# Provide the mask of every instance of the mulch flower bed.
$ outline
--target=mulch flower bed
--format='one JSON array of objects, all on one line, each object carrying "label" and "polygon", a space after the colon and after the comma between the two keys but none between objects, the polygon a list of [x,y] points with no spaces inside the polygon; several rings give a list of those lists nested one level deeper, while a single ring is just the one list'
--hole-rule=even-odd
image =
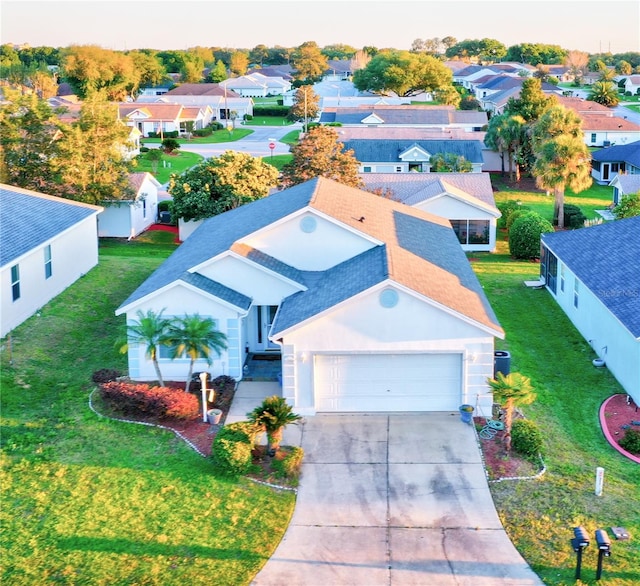
[{"label": "mulch flower bed", "polygon": [[[497,431],[493,438],[489,439],[480,437],[480,446],[482,451],[489,480],[497,480],[501,478],[509,478],[532,477],[539,473],[542,468],[542,463],[538,462],[533,462],[521,456],[512,449],[509,453],[505,449],[504,441],[505,431]],[[486,418],[477,417],[473,419],[476,427],[481,429],[486,423]]]},{"label": "mulch flower bed", "polygon": [[[614,447],[619,446],[619,442],[624,436],[627,429],[635,429],[640,431],[640,407],[635,404],[632,399],[625,394],[617,394],[608,398],[602,405],[600,416],[600,421],[605,433],[605,437]],[[640,462],[640,454],[632,455],[634,461]]]}]

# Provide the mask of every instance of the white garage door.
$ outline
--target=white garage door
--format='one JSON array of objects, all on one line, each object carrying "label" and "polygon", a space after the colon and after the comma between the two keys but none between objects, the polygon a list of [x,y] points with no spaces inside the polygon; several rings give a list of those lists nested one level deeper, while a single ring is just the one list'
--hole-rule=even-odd
[{"label": "white garage door", "polygon": [[316,355],[314,360],[316,410],[320,412],[387,412],[410,411],[456,411],[460,405],[462,360],[461,354],[398,354],[390,355],[362,354],[358,355]]}]

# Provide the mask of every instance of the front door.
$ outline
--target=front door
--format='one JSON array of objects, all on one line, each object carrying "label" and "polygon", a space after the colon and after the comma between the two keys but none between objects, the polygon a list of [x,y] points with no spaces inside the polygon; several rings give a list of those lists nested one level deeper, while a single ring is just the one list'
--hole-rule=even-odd
[{"label": "front door", "polygon": [[256,333],[257,345],[256,349],[266,351],[272,351],[279,350],[279,346],[271,342],[268,337],[278,308],[278,306],[264,305],[266,306],[257,306],[257,316],[256,323],[257,329]]}]

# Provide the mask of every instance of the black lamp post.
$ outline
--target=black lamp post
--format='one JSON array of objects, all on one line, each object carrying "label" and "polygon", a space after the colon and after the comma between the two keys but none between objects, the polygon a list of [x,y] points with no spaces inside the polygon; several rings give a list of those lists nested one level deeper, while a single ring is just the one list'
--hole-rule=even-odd
[{"label": "black lamp post", "polygon": [[602,564],[604,556],[609,557],[610,555],[610,539],[606,531],[602,529],[598,529],[595,533],[596,540],[598,547],[598,560],[597,565],[596,580],[600,580],[602,572]]},{"label": "black lamp post", "polygon": [[581,526],[574,528],[574,537],[571,541],[572,546],[577,555],[575,579],[579,580],[581,575],[582,555],[584,550],[590,544],[590,540],[587,531]]}]

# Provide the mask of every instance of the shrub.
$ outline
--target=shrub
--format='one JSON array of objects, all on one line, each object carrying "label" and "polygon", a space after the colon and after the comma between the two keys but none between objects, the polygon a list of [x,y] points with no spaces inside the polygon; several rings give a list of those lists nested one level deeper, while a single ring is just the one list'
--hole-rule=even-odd
[{"label": "shrub", "polygon": [[471,96],[467,96],[462,98],[459,106],[460,110],[480,110],[481,106],[478,100]]},{"label": "shrub", "polygon": [[236,385],[236,381],[234,378],[227,375],[220,375],[211,381],[211,385],[216,392],[224,392],[228,390],[234,390]]},{"label": "shrub", "polygon": [[629,452],[635,454],[640,454],[640,430],[631,429],[627,429],[623,438],[619,441],[619,445],[624,449]]},{"label": "shrub", "polygon": [[286,106],[255,106],[253,109],[253,116],[270,117],[286,117],[289,113],[290,108]]},{"label": "shrub", "polygon": [[571,229],[575,229],[583,227],[586,219],[587,219],[578,206],[571,204],[565,204],[563,209],[564,217],[564,224],[565,228]]},{"label": "shrub", "polygon": [[122,376],[121,372],[117,370],[113,369],[101,369],[94,372],[92,376],[92,381],[96,383],[105,383],[115,381],[118,377]]},{"label": "shrub", "polygon": [[509,233],[514,222],[520,217],[521,217],[529,211],[528,209],[516,209],[510,213],[506,221],[506,229]]},{"label": "shrub", "polygon": [[213,132],[213,128],[208,127],[200,129],[196,129],[192,132],[193,136],[200,137],[210,136]]},{"label": "shrub", "polygon": [[166,153],[170,153],[180,148],[179,142],[174,138],[165,138],[161,144],[162,148]]},{"label": "shrub", "polygon": [[513,200],[510,200],[496,204],[498,208],[501,213],[501,217],[497,220],[497,227],[502,229],[506,228],[507,222],[511,214],[515,211],[523,209],[525,210],[529,210],[529,208],[520,204],[520,202]]},{"label": "shrub", "polygon": [[244,120],[248,121],[253,119],[253,115],[249,114],[245,114],[244,116]]},{"label": "shrub", "polygon": [[252,463],[252,451],[255,441],[260,430],[253,423],[246,421],[242,421],[223,426],[217,433],[213,443],[211,457],[219,473],[228,476],[237,476],[248,472]]},{"label": "shrub", "polygon": [[529,458],[534,458],[542,453],[543,443],[542,435],[537,425],[532,421],[525,419],[518,419],[513,422],[511,430],[512,448],[517,452]]},{"label": "shrub", "polygon": [[112,381],[101,384],[101,394],[104,400],[108,402],[113,409],[126,415],[161,417],[170,417],[178,419],[190,419],[199,415],[199,402],[195,396],[178,389],[125,382]]},{"label": "shrub", "polygon": [[528,212],[515,220],[511,228],[509,234],[509,250],[511,255],[517,259],[537,259],[540,255],[540,244],[541,234],[554,231],[552,225],[544,218],[535,212]]},{"label": "shrub", "polygon": [[150,151],[149,147],[143,146],[141,146],[140,149],[140,153],[146,153]]},{"label": "shrub", "polygon": [[304,451],[301,447],[293,446],[289,450],[286,456],[282,460],[275,458],[272,463],[272,467],[277,477],[291,479],[298,479],[304,455]]}]

